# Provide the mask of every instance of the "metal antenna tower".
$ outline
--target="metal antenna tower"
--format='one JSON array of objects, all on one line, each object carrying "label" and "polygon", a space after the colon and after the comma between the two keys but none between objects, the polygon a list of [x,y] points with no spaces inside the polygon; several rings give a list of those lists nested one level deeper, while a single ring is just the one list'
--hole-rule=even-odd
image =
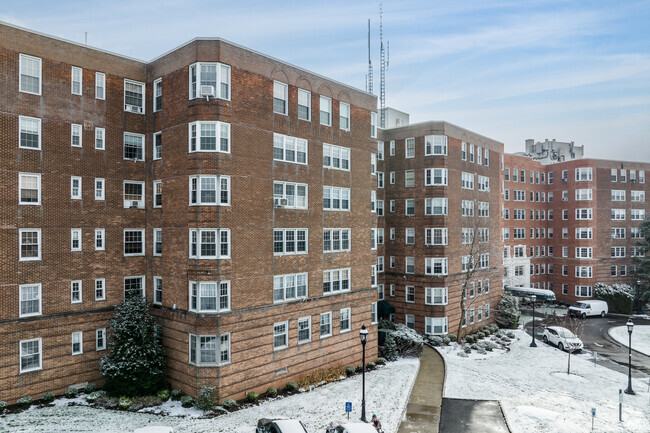
[{"label": "metal antenna tower", "polygon": [[385,129],[385,119],[386,115],[385,110],[385,88],[386,84],[385,81],[385,77],[386,71],[388,67],[388,61],[386,53],[384,49],[383,38],[383,6],[380,2],[380,127]]},{"label": "metal antenna tower", "polygon": [[368,93],[372,93],[373,91],[373,68],[371,60],[370,41],[370,19],[368,19],[368,74],[366,78],[366,89]]}]

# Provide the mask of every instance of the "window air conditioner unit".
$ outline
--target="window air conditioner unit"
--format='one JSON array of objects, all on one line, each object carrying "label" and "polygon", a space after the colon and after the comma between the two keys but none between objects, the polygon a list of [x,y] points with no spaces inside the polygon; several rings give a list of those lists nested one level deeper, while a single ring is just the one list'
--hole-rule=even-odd
[{"label": "window air conditioner unit", "polygon": [[139,201],[135,200],[130,202],[130,208],[138,208],[140,203]]},{"label": "window air conditioner unit", "polygon": [[568,181],[568,179],[567,178],[563,178],[561,179],[562,183],[567,183]]},{"label": "window air conditioner unit", "polygon": [[133,105],[127,104],[125,104],[125,111],[129,111],[135,113],[141,113],[142,111],[141,107]]},{"label": "window air conditioner unit", "polygon": [[210,96],[214,97],[215,95],[215,87],[210,85],[201,85],[200,88],[200,95],[203,97],[210,97]]},{"label": "window air conditioner unit", "polygon": [[279,208],[282,207],[287,206],[288,202],[289,201],[285,198],[274,198],[274,206]]},{"label": "window air conditioner unit", "polygon": [[568,200],[568,198],[562,198],[561,201],[563,202],[567,202]]}]

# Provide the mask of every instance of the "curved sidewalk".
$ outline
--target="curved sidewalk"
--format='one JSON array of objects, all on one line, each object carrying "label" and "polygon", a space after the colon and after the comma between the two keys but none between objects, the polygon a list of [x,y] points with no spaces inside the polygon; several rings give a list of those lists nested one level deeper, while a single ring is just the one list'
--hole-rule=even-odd
[{"label": "curved sidewalk", "polygon": [[444,362],[440,354],[432,348],[425,345],[420,358],[420,367],[408,403],[405,418],[399,426],[398,433],[437,433],[439,429],[440,414],[445,374]]}]

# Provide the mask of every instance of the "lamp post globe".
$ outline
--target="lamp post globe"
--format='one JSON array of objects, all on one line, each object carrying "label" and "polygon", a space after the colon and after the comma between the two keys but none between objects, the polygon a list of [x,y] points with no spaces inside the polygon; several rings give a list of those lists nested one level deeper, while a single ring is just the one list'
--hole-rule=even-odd
[{"label": "lamp post globe", "polygon": [[632,388],[631,368],[632,358],[631,360],[632,355],[631,350],[631,338],[634,328],[634,324],[630,318],[626,324],[629,336],[628,353],[629,358],[628,369],[628,386],[624,393],[631,395],[636,395]]},{"label": "lamp post globe", "polygon": [[363,367],[362,374],[362,404],[361,421],[367,422],[366,418],[365,395],[365,372],[366,368],[365,357],[365,348],[367,340],[368,332],[364,324],[360,331],[360,339],[362,346],[362,363]]}]

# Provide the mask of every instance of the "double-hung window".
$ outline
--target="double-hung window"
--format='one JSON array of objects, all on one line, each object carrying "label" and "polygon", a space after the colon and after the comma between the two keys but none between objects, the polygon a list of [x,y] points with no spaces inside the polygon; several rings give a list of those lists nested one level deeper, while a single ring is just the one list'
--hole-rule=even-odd
[{"label": "double-hung window", "polygon": [[95,149],[100,150],[104,150],[105,148],[105,128],[95,128]]},{"label": "double-hung window", "polygon": [[626,201],[626,190],[611,190],[611,201]]},{"label": "double-hung window", "polygon": [[644,220],[645,218],[645,209],[631,209],[631,220],[637,220],[635,221]]},{"label": "double-hung window", "polygon": [[160,180],[157,180],[153,181],[153,207],[156,208],[161,208],[162,206],[162,196],[163,190],[162,181]]},{"label": "double-hung window", "polygon": [[219,63],[196,63],[189,66],[189,99],[216,97],[220,99],[230,100],[231,92],[231,70],[230,66]]},{"label": "double-hung window", "polygon": [[95,72],[95,98],[100,100],[104,100],[105,98],[106,82],[106,78],[105,74],[100,72]]},{"label": "double-hung window", "polygon": [[82,232],[80,228],[72,228],[71,231],[71,251],[81,251],[82,249],[81,239],[82,237]]},{"label": "double-hung window", "polygon": [[153,160],[160,160],[162,157],[162,132],[158,132],[153,134]]},{"label": "double-hung window", "polygon": [[448,271],[448,258],[425,258],[425,275],[447,275]]},{"label": "double-hung window", "polygon": [[82,177],[72,176],[71,179],[71,199],[76,200],[81,200],[82,198]]},{"label": "double-hung window", "polygon": [[447,169],[441,168],[426,168],[425,171],[425,186],[447,186]]},{"label": "double-hung window", "polygon": [[288,84],[277,81],[274,81],[273,86],[273,112],[279,114],[284,115],[288,115]]},{"label": "double-hung window", "polygon": [[448,317],[438,317],[440,318],[432,317],[425,317],[425,334],[430,335],[440,335],[448,333]]},{"label": "double-hung window", "polygon": [[304,228],[294,229],[290,229],[274,229],[273,247],[274,255],[284,255],[307,254],[308,250],[307,241],[308,233],[308,229]]},{"label": "double-hung window", "polygon": [[350,188],[345,188],[329,186],[323,186],[323,210],[336,211],[350,211]]},{"label": "double-hung window", "polygon": [[414,170],[406,170],[405,173],[405,187],[414,187],[415,185],[415,174]]},{"label": "double-hung window", "polygon": [[230,204],[230,177],[225,175],[218,176],[214,175],[198,175],[189,177],[190,192],[190,198],[189,199],[190,205],[213,206],[226,206]]},{"label": "double-hung window", "polygon": [[337,228],[336,229],[324,228],[323,231],[323,252],[345,252],[350,251],[350,228],[345,228],[341,229]]},{"label": "double-hung window", "polygon": [[145,297],[145,276],[130,276],[124,278],[124,298],[129,299],[136,296]]},{"label": "double-hung window", "polygon": [[144,103],[145,99],[145,84],[141,82],[125,79],[124,82],[124,111],[140,114],[145,114],[145,107]]},{"label": "double-hung window", "polygon": [[19,118],[19,148],[39,150],[41,149],[41,119],[29,117],[21,116]]},{"label": "double-hung window", "polygon": [[350,149],[348,148],[323,143],[323,167],[348,171],[350,170]]},{"label": "double-hung window", "polygon": [[298,119],[309,121],[311,120],[311,94],[309,91],[302,89],[298,89]]},{"label": "double-hung window", "polygon": [[154,228],[153,231],[153,255],[156,256],[161,256],[162,254],[162,228]]},{"label": "double-hung window", "polygon": [[189,363],[198,367],[207,366],[216,366],[226,364],[230,362],[230,333],[218,335],[199,335],[189,334]]},{"label": "double-hung window", "polygon": [[488,192],[490,191],[489,182],[489,177],[479,175],[478,178],[478,190],[481,191]]},{"label": "double-hung window", "polygon": [[41,88],[42,84],[41,80],[42,70],[42,59],[23,54],[19,54],[19,90],[22,92],[29,93],[37,95],[41,95]]},{"label": "double-hung window", "polygon": [[144,161],[144,135],[140,134],[131,133],[125,132],[123,138],[123,159],[127,160],[136,161]]},{"label": "double-hung window", "polygon": [[345,308],[340,310],[340,321],[339,319],[340,326],[340,333],[342,333],[347,332],[351,330],[351,309],[349,308]]},{"label": "double-hung window", "polygon": [[145,237],[145,229],[124,229],[124,256],[142,256],[146,253],[144,251]]},{"label": "double-hung window", "polygon": [[81,303],[83,298],[82,297],[82,281],[80,280],[73,280],[75,281],[71,281],[71,303]]},{"label": "double-hung window", "polygon": [[124,181],[123,186],[123,192],[124,208],[137,208],[144,209],[145,205],[144,200],[144,182],[138,181]]},{"label": "double-hung window", "polygon": [[19,317],[25,317],[41,315],[42,309],[41,284],[27,284],[19,286],[19,298],[20,300]]},{"label": "double-hung window", "polygon": [[448,228],[425,228],[425,245],[429,246],[434,245],[448,245]]},{"label": "double-hung window", "polygon": [[156,112],[162,110],[162,77],[153,82],[153,111]]},{"label": "double-hung window", "polygon": [[71,124],[71,146],[74,147],[82,147],[82,126],[79,124]]},{"label": "double-hung window", "polygon": [[71,71],[71,93],[75,95],[82,95],[82,68],[72,66]]},{"label": "double-hung window", "polygon": [[288,320],[283,322],[275,323],[273,326],[273,350],[280,350],[284,349],[288,347]]},{"label": "double-hung window", "polygon": [[414,158],[415,156],[415,138],[406,138],[405,141],[405,158]]},{"label": "double-hung window", "polygon": [[106,328],[99,328],[101,329],[96,329],[96,351],[106,350]]},{"label": "double-hung window", "polygon": [[41,174],[27,173],[19,173],[19,204],[24,205],[41,205]]},{"label": "double-hung window", "polygon": [[202,281],[200,282],[190,281],[189,290],[189,306],[190,311],[216,313],[230,310],[230,281]]},{"label": "double-hung window", "polygon": [[447,198],[425,198],[425,215],[447,215]]},{"label": "double-hung window", "polygon": [[302,317],[298,319],[298,344],[306,343],[311,341],[311,315],[306,317]]},{"label": "double-hung window", "polygon": [[106,298],[106,290],[105,279],[101,278],[102,279],[95,279],[94,284],[95,282],[95,299],[96,301],[105,300]]},{"label": "double-hung window", "polygon": [[308,273],[299,273],[297,274],[292,274],[278,275],[274,276],[273,291],[273,302],[276,303],[295,300],[299,299],[303,299],[307,297],[308,283]]},{"label": "double-hung window", "polygon": [[289,182],[274,181],[274,189],[273,193],[274,201],[274,206],[277,207],[299,209],[307,209],[308,205],[307,192],[308,194],[308,185],[299,183]]},{"label": "double-hung window", "polygon": [[333,294],[350,290],[350,268],[343,269],[339,269],[323,270],[323,294]]},{"label": "double-hung window", "polygon": [[447,136],[441,135],[426,135],[425,138],[425,156],[434,155],[447,155]]},{"label": "double-hung window", "polygon": [[308,150],[308,140],[274,133],[273,140],[273,156],[274,160],[300,164],[307,164]]},{"label": "double-hung window", "polygon": [[576,220],[591,220],[593,217],[593,209],[591,208],[576,208],[575,212],[575,216]]},{"label": "double-hung window", "polygon": [[592,168],[590,167],[583,167],[579,168],[575,168],[575,181],[591,181],[592,179]]},{"label": "double-hung window", "polygon": [[72,355],[78,355],[83,353],[83,332],[80,331],[72,333]]},{"label": "double-hung window", "polygon": [[19,261],[34,261],[41,260],[41,229],[19,229],[19,244],[20,252]]},{"label": "double-hung window", "polygon": [[474,188],[474,174],[472,173],[462,172],[461,177],[461,187],[464,189],[469,189],[473,190]]},{"label": "double-hung window", "polygon": [[27,372],[42,369],[42,341],[41,337],[36,339],[24,340],[20,340],[20,374]]},{"label": "double-hung window", "polygon": [[415,287],[413,286],[406,286],[405,289],[405,302],[410,303],[414,303],[415,301]]},{"label": "double-hung window", "polygon": [[371,136],[372,138],[376,138],[377,136],[377,128],[378,124],[377,119],[377,113],[375,112],[371,112]]},{"label": "double-hung window", "polygon": [[433,288],[429,287],[425,287],[425,305],[448,305],[448,287],[435,287]]},{"label": "double-hung window", "polygon": [[462,200],[461,205],[461,211],[462,216],[469,217],[473,217],[474,215],[474,201],[470,200]]},{"label": "double-hung window", "polygon": [[163,294],[163,290],[162,277],[158,276],[154,276],[153,282],[154,284],[154,290],[153,303],[161,305],[162,304]]},{"label": "double-hung window", "polygon": [[332,335],[332,312],[320,313],[320,338],[328,337]]},{"label": "double-hung window", "polygon": [[230,153],[230,149],[231,137],[230,139],[231,129],[229,123],[214,121],[197,121],[189,124],[189,153],[200,152],[211,152]]},{"label": "double-hung window", "polygon": [[231,249],[230,242],[230,229],[220,229],[211,228],[207,229],[190,229],[190,248],[189,257],[195,259],[226,259],[230,258],[230,253]]},{"label": "double-hung window", "polygon": [[331,126],[332,106],[332,99],[321,95],[320,98],[320,125]]},{"label": "double-hung window", "polygon": [[340,129],[346,131],[350,131],[350,104],[344,102],[340,102],[339,112],[340,114]]},{"label": "double-hung window", "polygon": [[405,215],[410,216],[414,216],[415,214],[415,200],[413,199],[406,199],[405,202]]}]

